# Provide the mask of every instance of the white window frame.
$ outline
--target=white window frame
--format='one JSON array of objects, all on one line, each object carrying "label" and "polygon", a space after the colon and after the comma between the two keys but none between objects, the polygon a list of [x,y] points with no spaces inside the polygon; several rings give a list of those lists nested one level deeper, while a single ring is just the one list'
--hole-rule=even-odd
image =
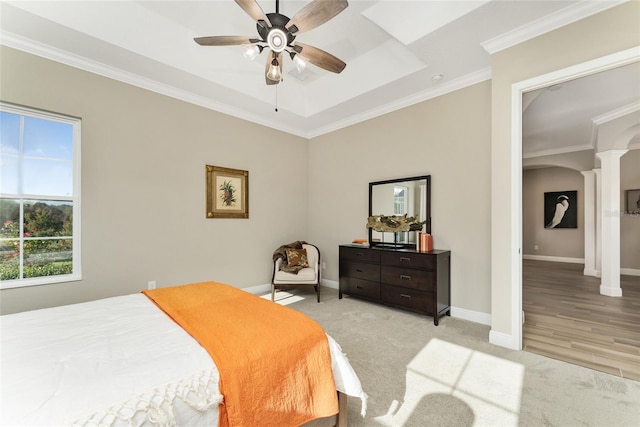
[{"label": "white window frame", "polygon": [[[394,188],[394,215],[400,215],[407,214],[409,210],[408,208],[409,204],[409,194],[407,186],[403,186],[395,185]],[[402,204],[402,208],[403,212],[397,212],[398,198],[400,198],[396,194],[396,190],[400,190],[404,192],[401,202]]]},{"label": "white window frame", "polygon": [[[73,126],[73,158],[72,162],[73,172],[73,192],[71,197],[53,196],[57,200],[71,201],[73,205],[72,244],[72,273],[70,274],[37,277],[33,278],[24,278],[0,281],[0,289],[5,289],[34,286],[82,280],[81,265],[81,119],[50,112],[17,105],[4,102],[0,102],[0,111],[7,112],[13,114],[69,124]],[[51,200],[51,195],[20,194],[18,198],[32,200]],[[16,195],[0,194],[4,198],[15,198]]]}]

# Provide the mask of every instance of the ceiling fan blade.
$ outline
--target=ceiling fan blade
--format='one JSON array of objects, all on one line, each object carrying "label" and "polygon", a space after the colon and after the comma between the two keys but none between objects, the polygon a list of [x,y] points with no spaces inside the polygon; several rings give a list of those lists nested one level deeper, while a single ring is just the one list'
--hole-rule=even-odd
[{"label": "ceiling fan blade", "polygon": [[295,51],[303,58],[315,65],[326,70],[339,74],[346,67],[346,63],[334,56],[318,48],[301,43],[296,42],[294,48]]},{"label": "ceiling fan blade", "polygon": [[234,45],[251,44],[260,41],[259,39],[252,38],[245,36],[209,36],[207,37],[202,37],[194,38],[194,41],[200,45],[205,46],[225,46]]},{"label": "ceiling fan blade", "polygon": [[293,34],[297,34],[308,31],[321,25],[333,18],[345,9],[348,5],[348,0],[314,0],[304,7],[287,23],[286,28]]},{"label": "ceiling fan blade", "polygon": [[[274,52],[272,51],[271,50],[267,56],[267,59],[265,67],[265,76],[266,84],[269,85],[275,85],[279,84],[281,79],[275,80],[270,79],[268,75],[268,72],[273,60],[274,60],[275,56]],[[280,75],[282,75],[282,56],[279,57],[278,63],[280,71]]]},{"label": "ceiling fan blade", "polygon": [[235,0],[236,3],[252,18],[257,22],[262,21],[266,21],[267,27],[271,27],[271,23],[269,19],[260,6],[256,0]]}]

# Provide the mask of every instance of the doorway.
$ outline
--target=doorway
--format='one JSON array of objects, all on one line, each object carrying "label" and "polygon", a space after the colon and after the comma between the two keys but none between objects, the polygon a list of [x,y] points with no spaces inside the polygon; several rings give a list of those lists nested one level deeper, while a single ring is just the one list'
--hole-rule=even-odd
[{"label": "doorway", "polygon": [[523,329],[523,309],[522,220],[522,176],[523,160],[522,156],[523,128],[522,118],[523,104],[523,95],[528,92],[551,86],[582,77],[608,70],[640,61],[640,53],[635,49],[630,49],[590,61],[520,82],[513,85],[511,90],[512,102],[511,122],[512,136],[511,179],[513,184],[511,188],[512,212],[511,225],[511,257],[510,261],[512,277],[511,286],[511,311],[512,339],[517,349],[523,349],[522,333]]}]

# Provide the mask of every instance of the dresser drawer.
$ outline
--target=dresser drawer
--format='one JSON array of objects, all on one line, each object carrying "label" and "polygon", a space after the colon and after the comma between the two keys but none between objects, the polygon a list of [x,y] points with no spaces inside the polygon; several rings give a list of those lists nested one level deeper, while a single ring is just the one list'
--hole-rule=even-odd
[{"label": "dresser drawer", "polygon": [[381,297],[381,302],[398,307],[425,314],[432,315],[433,313],[433,293],[426,292],[394,286],[385,285],[383,284],[380,289]]},{"label": "dresser drawer", "polygon": [[372,249],[366,248],[349,247],[345,247],[341,246],[339,249],[339,256],[340,260],[351,260],[364,262],[379,263],[380,261],[380,252]]},{"label": "dresser drawer", "polygon": [[381,264],[387,266],[393,266],[397,267],[421,269],[434,270],[436,269],[436,257],[424,253],[406,252],[383,252],[381,256]]},{"label": "dresser drawer", "polygon": [[435,273],[431,271],[418,270],[406,268],[383,266],[381,269],[381,283],[389,285],[394,285],[424,291],[433,292],[435,280]]},{"label": "dresser drawer", "polygon": [[349,277],[343,277],[341,276],[339,280],[340,291],[351,295],[363,297],[376,300],[380,300],[380,283]]},{"label": "dresser drawer", "polygon": [[361,262],[341,260],[339,267],[340,276],[347,276],[360,279],[378,282],[380,279],[380,265]]}]

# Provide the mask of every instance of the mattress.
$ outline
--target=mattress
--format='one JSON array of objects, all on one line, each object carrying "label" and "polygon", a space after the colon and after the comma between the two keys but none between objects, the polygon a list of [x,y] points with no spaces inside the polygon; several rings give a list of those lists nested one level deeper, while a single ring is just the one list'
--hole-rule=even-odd
[{"label": "mattress", "polygon": [[[133,294],[78,304],[0,316],[0,425],[23,426],[85,425],[169,425],[190,426],[217,425],[219,405],[223,399],[218,390],[218,370],[205,349],[142,294]],[[357,376],[336,341],[328,336],[337,391],[362,399],[364,412],[366,399]]]}]

